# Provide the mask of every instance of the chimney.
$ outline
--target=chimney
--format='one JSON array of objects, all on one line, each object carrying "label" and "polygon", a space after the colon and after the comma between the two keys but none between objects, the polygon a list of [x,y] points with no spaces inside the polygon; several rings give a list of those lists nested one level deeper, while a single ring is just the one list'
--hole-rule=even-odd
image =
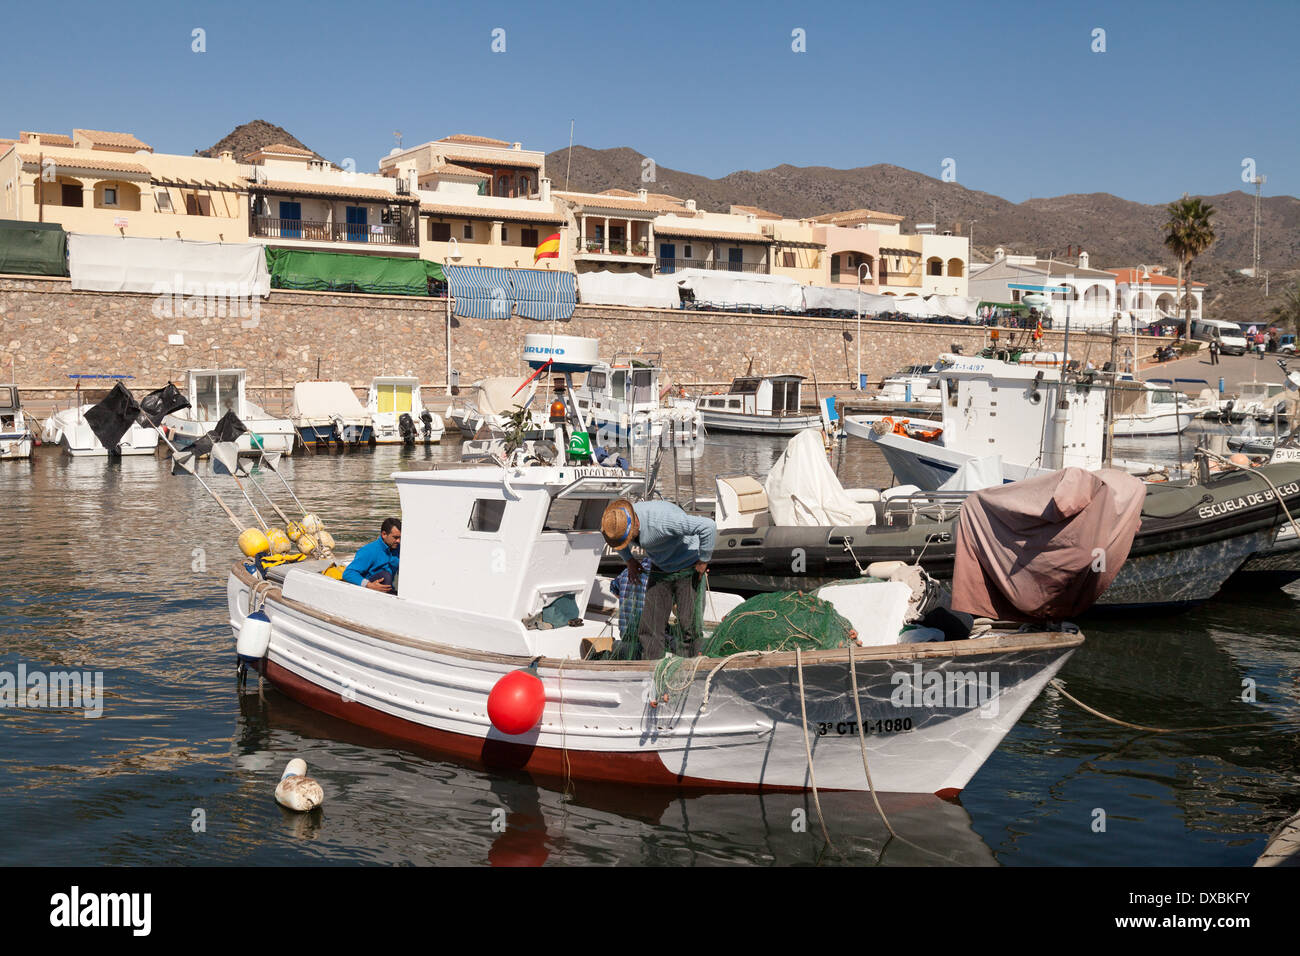
[{"label": "chimney", "polygon": [[228,163],[234,163],[234,154],[232,150],[226,149],[228,150],[222,150],[219,154],[220,161]]},{"label": "chimney", "polygon": [[412,168],[407,171],[409,186],[412,193],[418,192],[419,188],[419,177],[418,170]]},{"label": "chimney", "polygon": [[511,145],[511,149],[517,151],[522,149],[522,143],[516,142]]},{"label": "chimney", "polygon": [[756,214],[752,213],[748,213],[746,216],[747,223],[752,224],[756,222],[757,218]]},{"label": "chimney", "polygon": [[27,145],[41,146],[40,133],[29,133],[27,140]]},{"label": "chimney", "polygon": [[1078,268],[1089,268],[1089,254],[1080,248],[1078,255]]},{"label": "chimney", "polygon": [[646,203],[648,200],[648,190],[644,188],[639,188],[637,191],[637,196],[639,202]]},{"label": "chimney", "polygon": [[550,201],[551,179],[544,177],[539,180],[539,199],[545,202]]},{"label": "chimney", "polygon": [[693,199],[685,199],[685,206],[686,210],[693,213],[697,211],[696,206],[696,201]]},{"label": "chimney", "polygon": [[999,261],[1003,260],[1006,256],[1005,249],[1001,247],[997,247],[994,251],[994,260]]}]

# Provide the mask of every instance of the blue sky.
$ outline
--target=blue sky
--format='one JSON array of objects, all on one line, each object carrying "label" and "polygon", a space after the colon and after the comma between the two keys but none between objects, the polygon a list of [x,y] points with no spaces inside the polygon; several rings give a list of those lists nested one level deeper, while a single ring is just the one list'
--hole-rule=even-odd
[{"label": "blue sky", "polygon": [[[939,177],[944,159],[953,159],[958,183],[1013,199],[1098,191],[1148,203],[1244,188],[1241,162],[1251,157],[1268,180],[1265,195],[1300,194],[1299,3],[823,3],[364,3],[180,4],[143,0],[131,4],[75,3],[10,5],[5,14],[5,95],[0,100],[0,137],[30,129],[67,133],[74,127],[133,131],[160,151],[186,153],[209,146],[238,124],[258,117],[280,125],[333,161],[355,158],[359,171],[373,170],[401,129],[407,146],[459,131],[493,136],[547,151],[566,146],[572,118],[576,143],[599,148],[630,145],[665,166],[711,176],[787,163],[845,168],[887,162]],[[206,53],[192,52],[194,29],[205,30]],[[493,29],[505,30],[505,52],[492,52]],[[805,30],[806,52],[793,52],[795,29]],[[1095,29],[1104,30],[1105,52],[1092,52]]]}]

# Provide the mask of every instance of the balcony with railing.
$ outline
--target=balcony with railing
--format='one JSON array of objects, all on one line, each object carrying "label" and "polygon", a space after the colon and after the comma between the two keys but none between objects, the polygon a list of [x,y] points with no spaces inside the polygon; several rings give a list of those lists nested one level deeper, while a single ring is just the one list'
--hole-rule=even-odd
[{"label": "balcony with railing", "polygon": [[662,274],[669,274],[678,270],[689,269],[696,269],[756,274],[766,274],[769,270],[766,262],[735,262],[726,260],[673,258],[658,257],[656,263],[656,271]]},{"label": "balcony with railing", "polygon": [[252,216],[250,220],[250,234],[254,237],[275,239],[382,245],[400,245],[419,246],[414,228],[395,223],[366,224]]},{"label": "balcony with railing", "polygon": [[609,239],[608,242],[602,239],[588,237],[578,239],[576,245],[577,255],[602,255],[637,256],[650,257],[651,251],[647,240],[639,240]]}]

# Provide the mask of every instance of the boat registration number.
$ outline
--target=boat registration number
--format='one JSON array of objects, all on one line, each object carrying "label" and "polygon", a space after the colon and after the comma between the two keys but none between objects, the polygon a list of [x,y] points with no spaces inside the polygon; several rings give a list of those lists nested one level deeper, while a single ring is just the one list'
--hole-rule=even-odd
[{"label": "boat registration number", "polygon": [[[862,724],[863,735],[909,732],[913,729],[911,718],[902,718],[878,720],[874,722],[866,721]],[[838,735],[857,735],[859,726],[856,720],[851,721],[829,722],[817,723],[817,736]]]}]

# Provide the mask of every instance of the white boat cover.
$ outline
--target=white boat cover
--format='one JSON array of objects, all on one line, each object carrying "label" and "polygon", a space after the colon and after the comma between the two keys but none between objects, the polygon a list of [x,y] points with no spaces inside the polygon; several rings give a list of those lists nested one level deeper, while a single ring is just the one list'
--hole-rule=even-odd
[{"label": "white boat cover", "polygon": [[516,395],[513,394],[519,387],[524,379],[518,376],[496,376],[477,381],[471,386],[473,393],[469,398],[482,415],[506,414],[525,403],[535,390],[536,382],[531,383]]},{"label": "white boat cover", "polygon": [[967,461],[959,467],[956,473],[939,487],[938,491],[974,491],[1001,486],[1004,482],[1001,455],[994,455]]},{"label": "white boat cover", "polygon": [[814,592],[816,596],[831,603],[839,614],[846,618],[857,632],[859,645],[876,646],[900,643],[898,635],[906,622],[913,591],[906,583],[895,581],[858,581],[838,582],[822,586]]},{"label": "white boat cover", "polygon": [[773,524],[780,526],[826,526],[871,525],[875,523],[876,512],[872,505],[855,502],[844,490],[828,461],[820,431],[816,429],[805,429],[791,438],[784,452],[772,468],[764,485]]},{"label": "white boat cover", "polygon": [[347,418],[364,418],[368,415],[350,386],[346,382],[334,381],[320,382],[300,382],[295,384],[292,417],[296,419],[330,419],[338,415]]},{"label": "white boat cover", "polygon": [[73,232],[68,239],[71,286],[73,290],[202,296],[245,297],[270,295],[270,281],[264,247],[254,243],[226,243],[79,234]]},{"label": "white boat cover", "polygon": [[794,279],[780,276],[694,269],[684,269],[673,273],[672,277],[676,284],[693,292],[696,302],[717,307],[739,306],[761,308],[784,308],[794,312],[802,312],[804,308],[804,287]]},{"label": "white boat cover", "polygon": [[804,303],[807,310],[831,310],[856,312],[861,308],[863,316],[871,316],[882,309],[878,300],[884,300],[888,303],[893,302],[892,297],[875,295],[865,292],[860,293],[854,288],[829,288],[817,286],[804,286]]},{"label": "white boat cover", "polygon": [[681,303],[677,283],[670,278],[651,278],[636,274],[621,274],[607,271],[578,274],[578,298],[585,304],[598,304],[670,309],[677,309]]},{"label": "white boat cover", "polygon": [[952,295],[931,295],[927,300],[932,315],[961,319],[973,319],[977,317],[977,307],[980,300],[976,297],[967,297]]}]

